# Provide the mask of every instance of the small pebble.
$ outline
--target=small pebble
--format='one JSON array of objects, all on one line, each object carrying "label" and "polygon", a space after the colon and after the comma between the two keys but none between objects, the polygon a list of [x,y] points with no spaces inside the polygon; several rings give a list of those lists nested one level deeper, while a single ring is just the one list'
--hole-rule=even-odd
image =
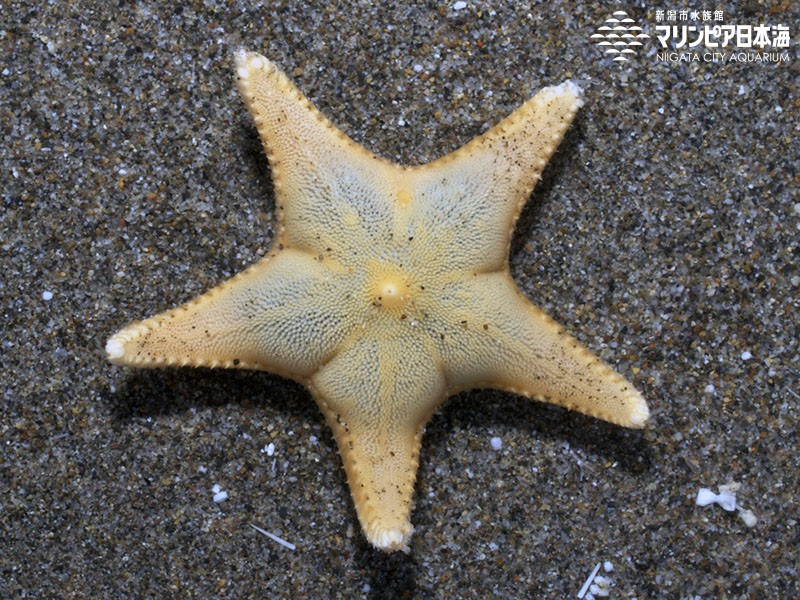
[{"label": "small pebble", "polygon": [[494,450],[501,450],[503,445],[502,442],[501,438],[497,437],[492,437],[490,441],[491,445]]},{"label": "small pebble", "polygon": [[458,1],[454,3],[453,8],[454,11],[458,11],[463,9],[467,7],[467,3],[464,1]]},{"label": "small pebble", "polygon": [[744,351],[741,355],[741,359],[746,361],[752,358],[752,354],[748,351]]},{"label": "small pebble", "polygon": [[213,496],[213,500],[215,503],[219,503],[225,501],[228,497],[228,493],[225,491],[220,491]]},{"label": "small pebble", "polygon": [[755,526],[757,522],[757,518],[751,510],[747,509],[739,509],[739,515],[746,525],[751,528]]},{"label": "small pebble", "polygon": [[52,299],[53,297],[53,293],[49,291],[44,291],[42,294],[42,298],[44,301],[48,301]]}]

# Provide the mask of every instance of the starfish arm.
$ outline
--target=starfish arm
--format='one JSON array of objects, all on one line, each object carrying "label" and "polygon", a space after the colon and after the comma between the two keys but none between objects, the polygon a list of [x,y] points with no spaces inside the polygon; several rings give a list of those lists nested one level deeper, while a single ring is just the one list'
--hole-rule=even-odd
[{"label": "starfish arm", "polygon": [[397,182],[402,169],[374,155],[350,139],[318,111],[276,65],[257,53],[239,51],[236,56],[240,93],[253,117],[271,167],[275,191],[278,223],[278,243],[307,250],[313,254],[328,256],[345,263],[353,254],[392,236],[391,221],[396,195]]},{"label": "starfish arm", "polygon": [[354,314],[347,305],[345,277],[332,271],[303,252],[284,250],[263,259],[245,271],[182,306],[129,326],[114,335],[106,344],[107,356],[113,363],[137,367],[196,366],[263,369],[302,381],[331,355],[353,324]]},{"label": "starfish arm", "polygon": [[642,428],[649,417],[647,404],[632,384],[587,350],[559,325],[522,296],[507,273],[493,273],[460,278],[446,285],[442,291],[445,302],[441,314],[431,312],[434,331],[450,388],[494,387],[511,391],[561,406],[620,425],[633,428]]},{"label": "starfish arm", "polygon": [[444,378],[430,350],[422,339],[408,334],[383,336],[369,335],[341,352],[312,378],[311,390],[336,438],[359,519],[366,537],[375,547],[388,552],[407,548],[413,529],[410,516],[423,428],[438,404],[444,399],[445,387]]},{"label": "starfish arm", "polygon": [[430,164],[412,169],[410,175],[418,202],[417,223],[421,239],[440,240],[437,246],[451,249],[441,262],[453,268],[469,268],[480,271],[496,270],[506,264],[511,239],[515,223],[548,161],[558,145],[583,102],[580,88],[569,80],[558,86],[545,88],[484,134],[457,150]]}]

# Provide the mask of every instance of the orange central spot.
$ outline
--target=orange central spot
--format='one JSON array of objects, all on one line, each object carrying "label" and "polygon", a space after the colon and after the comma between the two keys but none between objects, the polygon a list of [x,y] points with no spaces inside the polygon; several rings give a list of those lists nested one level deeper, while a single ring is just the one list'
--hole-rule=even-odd
[{"label": "orange central spot", "polygon": [[404,188],[399,190],[398,191],[396,197],[398,203],[402,206],[406,206],[411,203],[412,197],[410,191]]},{"label": "orange central spot", "polygon": [[401,306],[408,300],[410,292],[409,288],[401,278],[394,276],[388,276],[377,281],[375,293],[378,303],[382,306],[389,308],[395,308]]}]

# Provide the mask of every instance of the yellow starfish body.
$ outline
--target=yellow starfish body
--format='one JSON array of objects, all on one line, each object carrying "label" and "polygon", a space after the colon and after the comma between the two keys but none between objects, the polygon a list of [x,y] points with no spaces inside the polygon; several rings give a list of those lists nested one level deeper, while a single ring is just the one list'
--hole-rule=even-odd
[{"label": "yellow starfish body", "polygon": [[520,293],[508,272],[508,255],[514,224],[546,164],[582,103],[579,87],[569,81],[541,91],[499,124],[453,153],[424,166],[404,167],[382,160],[355,143],[324,118],[273,63],[256,53],[239,52],[236,57],[240,88],[266,150],[273,174],[278,220],[277,237],[268,255],[250,268],[187,304],[121,330],[108,341],[106,351],[111,362],[137,367],[190,366],[263,369],[306,384],[322,411],[338,443],[360,522],[370,543],[386,552],[407,548],[412,531],[410,515],[423,428],[436,408],[448,395],[470,387],[495,387],[556,404],[627,427],[643,427],[648,417],[647,405],[632,385],[585,349]]}]

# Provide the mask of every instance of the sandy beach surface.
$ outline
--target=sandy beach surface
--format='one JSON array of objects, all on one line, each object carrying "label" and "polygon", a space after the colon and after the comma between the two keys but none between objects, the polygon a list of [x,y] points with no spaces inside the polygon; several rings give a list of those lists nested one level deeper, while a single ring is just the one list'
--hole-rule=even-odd
[{"label": "sandy beach surface", "polygon": [[[659,15],[660,4],[623,7],[648,37],[627,62],[613,62],[591,37],[618,7],[606,3],[404,2],[35,2],[5,2],[0,13],[0,358],[3,368],[0,410],[0,596],[7,598],[129,597],[574,598],[599,562],[597,597],[607,587],[611,598],[788,598],[798,595],[798,476],[800,228],[798,7],[789,2],[753,1],[676,8],[722,10],[722,20]],[[235,84],[232,54],[239,46],[261,52],[279,64],[313,102],[351,137],[382,156],[406,164],[421,164],[451,151],[500,120],[539,89],[572,78],[585,89],[586,101],[518,222],[511,255],[512,276],[529,297],[644,392],[653,414],[645,431],[631,431],[493,389],[464,392],[445,403],[426,429],[417,484],[411,553],[384,555],[371,549],[360,531],[333,438],[306,389],[270,374],[197,370],[136,371],[112,366],[104,359],[103,344],[120,327],[190,299],[261,258],[274,238],[274,195],[267,161]],[[766,26],[769,37],[787,25],[789,48],[768,48],[773,59],[755,61],[752,48],[692,46],[700,59],[682,56],[709,25]],[[739,483],[734,511],[695,504],[699,489]],[[662,24],[690,33],[686,48],[672,35],[662,51],[658,35]],[[291,543],[293,550],[254,530],[253,524]]]}]

